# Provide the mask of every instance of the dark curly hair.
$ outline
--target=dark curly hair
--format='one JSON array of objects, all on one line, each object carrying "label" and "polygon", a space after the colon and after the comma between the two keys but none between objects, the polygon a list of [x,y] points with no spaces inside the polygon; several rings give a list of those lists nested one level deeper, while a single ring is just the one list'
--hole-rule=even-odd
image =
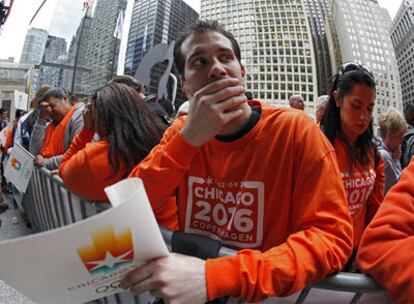
[{"label": "dark curly hair", "polygon": [[118,83],[110,83],[97,90],[91,98],[92,105],[94,109],[94,118],[96,130],[99,135],[109,143],[109,162],[112,166],[114,176],[120,168],[120,160],[126,165],[126,171],[123,177],[126,177],[135,166],[144,158],[148,155],[152,148],[159,143],[165,129],[155,114],[150,110],[148,106],[136,91],[126,85]]}]

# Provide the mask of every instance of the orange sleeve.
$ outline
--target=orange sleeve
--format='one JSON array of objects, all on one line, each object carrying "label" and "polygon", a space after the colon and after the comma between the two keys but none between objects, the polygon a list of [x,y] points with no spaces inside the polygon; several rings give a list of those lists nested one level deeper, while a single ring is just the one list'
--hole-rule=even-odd
[{"label": "orange sleeve", "polygon": [[[142,179],[150,202],[158,222],[162,223],[167,218],[171,216],[171,207],[176,211],[176,205],[172,206],[173,201],[170,197],[175,197],[175,192],[184,175],[189,169],[191,163],[195,155],[199,152],[199,148],[192,146],[183,139],[179,133],[180,127],[184,120],[182,116],[179,120],[178,118],[171,127],[167,129],[162,138],[160,144],[155,147],[148,156],[135,167],[130,173],[129,177],[138,177]],[[162,187],[162,191],[159,191],[160,187]]]},{"label": "orange sleeve", "polygon": [[81,132],[75,137],[70,147],[64,155],[59,168],[59,174],[68,189],[77,194],[88,199],[92,199],[90,198],[91,189],[97,189],[98,187],[96,180],[92,171],[89,165],[86,151],[83,149],[87,143],[91,142],[94,134],[95,133],[84,127]]},{"label": "orange sleeve", "polygon": [[12,128],[8,131],[5,144],[5,148],[4,146],[6,152],[6,154],[8,149],[11,144],[14,134],[14,129]]},{"label": "orange sleeve", "polygon": [[72,158],[72,156],[76,154],[79,151],[83,149],[86,145],[88,143],[92,142],[93,138],[93,137],[95,133],[89,129],[85,127],[84,127],[78,135],[73,139],[72,143],[69,148],[65,153],[61,162],[59,169],[63,168],[65,163]]},{"label": "orange sleeve", "polygon": [[335,271],[340,271],[351,254],[352,247],[353,231],[347,205],[345,193],[338,169],[334,152],[330,151],[321,161],[317,162],[307,155],[313,154],[308,149],[315,148],[315,143],[325,140],[321,137],[308,141],[299,141],[308,147],[298,159],[299,166],[298,170],[299,174],[294,185],[292,185],[293,196],[290,214],[286,215],[291,223],[290,226],[295,227],[296,232],[286,236],[285,242],[264,252],[249,249],[240,251],[237,256],[206,260],[206,275],[208,295],[209,300],[227,295],[231,295],[252,302],[260,301],[269,296],[287,296],[304,288],[310,284],[319,282],[327,275]]},{"label": "orange sleeve", "polygon": [[400,180],[388,193],[374,218],[367,228],[362,238],[357,257],[357,262],[361,270],[365,273],[371,276],[383,287],[390,293],[393,303],[414,303],[414,263],[412,257],[414,249],[414,160],[410,164],[404,171]]},{"label": "orange sleeve", "polygon": [[376,213],[378,209],[384,198],[385,179],[384,168],[384,161],[382,157],[380,157],[380,161],[375,169],[376,177],[374,186],[373,191],[369,197],[367,201],[367,212],[366,225],[368,225]]}]

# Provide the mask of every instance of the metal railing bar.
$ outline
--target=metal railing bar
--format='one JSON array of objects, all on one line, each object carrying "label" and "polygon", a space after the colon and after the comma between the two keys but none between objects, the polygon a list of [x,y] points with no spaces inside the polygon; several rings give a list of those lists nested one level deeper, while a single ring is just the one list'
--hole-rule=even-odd
[{"label": "metal railing bar", "polygon": [[55,190],[55,183],[54,183],[52,178],[49,177],[48,180],[49,180],[49,184],[51,188],[51,193],[52,197],[53,205],[56,215],[58,226],[58,227],[62,227],[64,225],[62,224],[61,215],[58,206],[57,198]]},{"label": "metal railing bar", "polygon": [[41,180],[41,184],[45,198],[45,203],[44,205],[46,212],[47,223],[50,231],[51,230],[54,228],[58,228],[56,227],[55,227],[52,213],[50,207],[50,200],[49,193],[47,187],[47,178],[41,170],[40,172]]}]

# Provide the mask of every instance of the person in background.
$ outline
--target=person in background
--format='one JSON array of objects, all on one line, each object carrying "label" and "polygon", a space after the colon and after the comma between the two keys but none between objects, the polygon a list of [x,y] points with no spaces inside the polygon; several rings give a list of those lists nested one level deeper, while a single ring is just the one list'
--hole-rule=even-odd
[{"label": "person in background", "polygon": [[6,154],[9,154],[10,152],[9,148],[10,150],[14,145],[16,132],[18,123],[21,118],[26,112],[23,110],[17,109],[15,113],[15,118],[13,122],[13,126],[9,131],[7,135],[7,136],[4,149]]},{"label": "person in background", "polygon": [[9,120],[8,115],[8,113],[6,109],[2,108],[0,108],[0,130],[1,130],[8,125]]},{"label": "person in background", "polygon": [[315,115],[316,119],[316,122],[319,126],[321,123],[321,121],[323,117],[327,106],[329,101],[329,96],[327,95],[323,95],[319,96],[317,101],[318,103],[316,109]]},{"label": "person in background", "polygon": [[379,151],[384,161],[385,186],[384,191],[385,195],[393,185],[397,183],[401,175],[401,162],[400,164],[402,139],[407,130],[407,125],[402,115],[394,109],[390,109],[386,112],[382,112],[378,120],[380,131],[381,143],[380,141]]},{"label": "person in background", "polygon": [[167,127],[170,123],[169,116],[166,110],[159,104],[156,96],[154,95],[145,96],[144,91],[144,86],[137,80],[133,77],[128,75],[118,75],[111,80],[110,83],[121,83],[127,85],[135,90],[145,101],[149,106],[152,111],[157,114],[162,123],[164,123]]},{"label": "person in background", "polygon": [[[79,133],[83,126],[83,122],[82,111],[84,107],[84,103],[76,103],[71,106],[65,90],[61,88],[56,87],[48,90],[44,95],[40,104],[40,112],[39,117],[35,125],[34,125],[29,147],[32,154],[36,156],[34,160],[34,165],[38,167],[44,166],[50,170],[54,170],[58,168],[64,153],[69,147],[74,137]],[[48,122],[49,118],[52,121]]]},{"label": "person in background", "polygon": [[36,93],[30,104],[30,110],[23,116],[22,116],[18,122],[15,134],[14,141],[18,143],[28,151],[29,151],[30,140],[33,128],[40,114],[40,110],[39,106],[44,94],[53,87],[46,85],[39,87]]},{"label": "person in background", "polygon": [[304,112],[283,108],[273,108],[255,100],[247,101],[244,84],[246,71],[241,62],[241,53],[237,40],[217,22],[197,21],[176,41],[174,53],[175,62],[181,76],[181,85],[189,100],[189,114],[178,118],[164,134],[160,144],[131,172],[130,176],[142,178],[156,217],[164,214],[170,195],[177,195],[178,219],[180,230],[211,237],[234,249],[240,250],[236,256],[209,259],[205,261],[198,258],[177,254],[154,260],[133,270],[121,281],[121,286],[137,294],[149,290],[153,295],[164,299],[166,303],[200,303],[230,295],[250,302],[259,301],[270,296],[285,296],[300,290],[309,284],[322,280],[326,275],[341,269],[352,251],[352,228],[346,204],[346,198],[332,146]]},{"label": "person in background", "polygon": [[[84,110],[84,125],[81,131],[75,138],[63,158],[59,168],[59,174],[67,188],[80,196],[93,201],[108,202],[104,188],[126,178],[133,168],[159,143],[165,128],[138,93],[130,87],[119,83],[110,83],[97,90]],[[160,218],[160,224],[172,228],[176,228],[175,210],[171,210],[165,216]],[[100,141],[91,142],[95,133],[99,135]],[[175,205],[174,199],[171,205]]]},{"label": "person in background", "polygon": [[[0,148],[2,152],[2,155],[1,160],[2,160],[6,157],[6,153],[4,147],[6,140],[7,135],[10,129],[10,126],[8,126],[8,121],[7,110],[3,108],[0,108],[0,131],[2,134],[2,139]],[[4,176],[4,170],[3,161],[0,161],[0,168],[1,184],[2,192],[5,193],[11,193],[11,190]],[[3,198],[1,198],[1,201],[3,201]],[[8,209],[4,209],[4,211],[6,210]],[[1,213],[1,208],[0,211]]]},{"label": "person in background", "polygon": [[361,271],[370,276],[382,287],[387,290],[390,295],[392,303],[414,303],[414,262],[412,254],[414,246],[414,161],[412,161],[402,173],[401,178],[395,186],[390,189],[373,220],[366,229],[361,241],[357,257],[357,263]]},{"label": "person in background", "polygon": [[376,92],[376,84],[372,72],[365,66],[351,62],[342,65],[339,72],[335,75],[325,114],[322,120],[321,129],[332,144],[335,150],[343,182],[347,195],[349,212],[353,221],[354,233],[354,254],[345,268],[351,270],[355,267],[353,262],[362,234],[364,230],[375,214],[384,197],[384,179],[383,162],[373,141],[373,135],[372,116],[375,104]]},{"label": "person in background", "polygon": [[402,169],[403,169],[410,163],[411,159],[414,154],[414,105],[413,103],[409,103],[405,106],[404,111],[404,116],[405,120],[408,125],[408,129],[406,133],[403,138],[403,142],[401,148],[402,152],[401,163]]},{"label": "person in background", "polygon": [[[16,141],[17,129],[19,121],[20,121],[22,116],[26,114],[26,111],[18,109],[15,113],[15,118],[13,122],[13,127],[9,130],[5,146],[5,151],[4,156],[9,156],[13,148]],[[15,210],[17,207],[17,199],[20,203],[24,195],[12,184],[10,182],[8,187],[11,189],[11,193],[13,196],[13,203]],[[19,199],[16,198],[19,197]]]},{"label": "person in background", "polygon": [[131,76],[127,75],[118,75],[111,79],[109,83],[119,83],[124,84],[134,89],[142,99],[145,99],[145,92],[144,85],[139,82],[138,80]]},{"label": "person in background", "polygon": [[292,95],[289,99],[289,104],[291,108],[297,109],[303,111],[304,111],[305,105],[305,103],[303,97],[300,95]]},{"label": "person in background", "polygon": [[[4,161],[7,157],[9,148],[13,145],[13,141],[15,130],[15,124],[13,124],[13,127],[8,130],[5,141],[4,146],[1,146],[2,153],[0,163],[1,161],[0,168],[1,180],[2,192],[7,194],[11,194],[11,184],[7,182],[4,173],[4,166],[3,168]],[[8,204],[4,202],[4,198],[2,193],[0,193],[0,214],[8,210],[9,206]],[[3,109],[0,109],[1,117],[2,121],[0,124],[5,123],[6,127],[8,123],[7,111]],[[16,110],[15,117],[15,121],[19,119],[21,115],[21,110]],[[1,225],[1,219],[0,221],[0,227]]]},{"label": "person in background", "polygon": [[167,114],[167,116],[169,126],[175,117],[175,112],[174,107],[172,103],[172,101],[165,97],[158,98],[158,102],[164,109]]}]

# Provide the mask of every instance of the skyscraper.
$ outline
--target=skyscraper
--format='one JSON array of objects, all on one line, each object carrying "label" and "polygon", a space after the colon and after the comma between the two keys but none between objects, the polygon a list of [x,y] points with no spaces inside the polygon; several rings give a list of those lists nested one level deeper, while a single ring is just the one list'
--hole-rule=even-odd
[{"label": "skyscraper", "polygon": [[201,0],[201,19],[217,20],[224,25],[227,30],[233,33],[240,45],[242,56],[242,62],[246,67],[247,71],[246,82],[247,90],[252,92],[253,97],[276,105],[288,105],[288,100],[291,95],[296,94],[303,95],[305,102],[305,112],[314,113],[317,94],[316,64],[310,29],[303,1],[299,0],[283,1],[265,0],[230,0],[226,1],[216,0]]},{"label": "skyscraper", "polygon": [[43,62],[53,65],[40,65],[40,86],[47,84],[53,86],[61,86],[63,77],[63,69],[57,65],[66,63],[67,57],[67,47],[66,40],[63,38],[49,35],[47,39],[44,55]]},{"label": "skyscraper", "polygon": [[71,88],[71,82],[67,80],[70,79],[73,72],[73,65],[68,64],[69,56],[69,49],[85,14],[82,10],[82,0],[59,0],[53,15],[50,26],[48,30],[49,34],[45,48],[43,61],[40,67],[40,85],[46,84],[54,86],[63,86],[70,91]]},{"label": "skyscraper", "polygon": [[401,5],[397,14],[394,19],[391,33],[391,37],[395,50],[401,82],[402,96],[403,104],[414,103],[414,0],[404,0]]},{"label": "skyscraper", "polygon": [[376,119],[381,112],[388,109],[390,106],[402,111],[402,103],[400,82],[395,55],[390,36],[391,24],[391,19],[387,10],[380,7],[376,0],[333,0],[332,9],[332,19],[335,23],[336,31],[338,38],[342,60],[344,62],[353,61],[367,65],[373,72],[376,78],[377,84],[377,88],[376,109],[374,115],[374,124],[376,124]]},{"label": "skyscraper", "polygon": [[20,63],[40,64],[42,60],[47,40],[48,34],[46,30],[42,29],[34,28],[30,28],[27,33],[26,36],[20,60]]},{"label": "skyscraper", "polygon": [[[198,19],[198,15],[191,7],[181,0],[135,0],[131,23],[129,33],[125,62],[125,74],[134,75],[142,59],[148,51],[150,49],[160,43],[169,43],[177,38],[178,34],[188,25],[194,22]],[[151,76],[152,81],[149,89],[147,90],[154,95],[157,91],[159,79],[165,69],[165,64],[157,64],[152,71]]]},{"label": "skyscraper", "polygon": [[307,13],[309,21],[312,37],[315,56],[318,88],[318,95],[324,95],[329,93],[331,77],[332,77],[332,70],[326,30],[327,28],[327,17],[329,14],[329,8],[327,0],[303,0],[307,9]]},{"label": "skyscraper", "polygon": [[74,69],[64,69],[63,74],[63,87],[71,90],[73,81],[73,91],[77,94],[89,94],[90,90],[88,81],[92,71],[90,67],[90,61],[87,55],[88,48],[91,40],[91,31],[92,19],[89,13],[88,16],[84,16],[84,20],[80,24],[76,32],[71,41],[68,52],[67,59],[67,65],[75,68],[75,60],[76,62],[76,70],[75,77],[73,77]]},{"label": "skyscraper", "polygon": [[[114,37],[114,32],[119,14],[125,10],[127,0],[94,0],[93,5],[89,2],[82,0],[59,0],[55,9],[46,38],[43,57],[43,61],[40,66],[40,85],[45,84],[62,86],[76,94],[87,95],[106,83],[113,77],[116,70],[120,40]],[[26,48],[29,55],[37,52],[36,47],[32,44]]]},{"label": "skyscraper", "polygon": [[87,50],[86,57],[88,62],[88,66],[91,70],[89,77],[86,81],[89,92],[91,92],[105,84],[116,74],[117,62],[120,42],[121,41],[113,36],[116,25],[118,16],[120,11],[125,11],[127,0],[98,0],[96,5],[92,19],[89,39],[87,39],[89,43]]}]

